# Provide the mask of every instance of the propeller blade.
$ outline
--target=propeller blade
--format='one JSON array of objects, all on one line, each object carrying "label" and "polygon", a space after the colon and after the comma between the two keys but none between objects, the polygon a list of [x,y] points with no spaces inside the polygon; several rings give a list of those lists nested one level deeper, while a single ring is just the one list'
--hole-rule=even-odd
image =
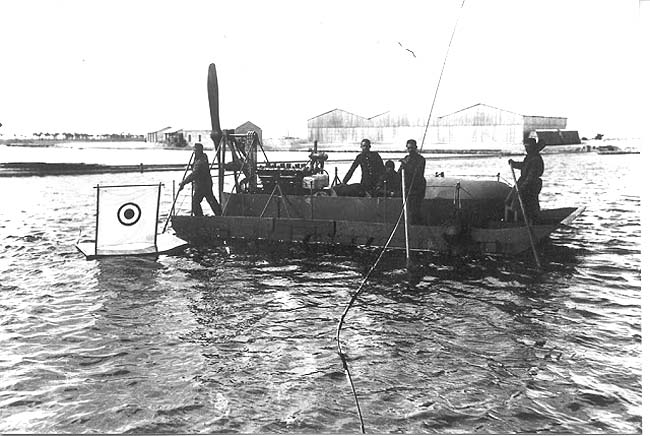
[{"label": "propeller blade", "polygon": [[212,129],[212,133],[217,135],[218,138],[212,137],[216,150],[221,139],[222,133],[220,126],[218,94],[218,84],[215,64],[213,62],[209,67],[207,84],[211,123]]}]

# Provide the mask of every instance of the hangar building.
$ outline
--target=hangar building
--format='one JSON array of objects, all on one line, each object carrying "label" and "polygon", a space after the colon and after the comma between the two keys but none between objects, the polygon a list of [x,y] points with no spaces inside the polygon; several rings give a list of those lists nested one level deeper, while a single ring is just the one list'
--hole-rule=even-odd
[{"label": "hangar building", "polygon": [[[524,115],[479,103],[447,115],[432,119],[426,132],[425,146],[427,150],[447,150],[451,151],[472,150],[507,150],[521,147],[523,140],[534,132],[549,145],[580,144],[580,139],[577,131],[566,131],[567,118],[531,115]],[[308,139],[323,144],[330,144],[336,146],[356,145],[362,138],[368,138],[380,148],[400,149],[407,139],[413,138],[420,142],[424,133],[426,122],[410,122],[407,116],[393,114],[389,112],[367,118],[339,109],[334,109],[308,120]]]}]

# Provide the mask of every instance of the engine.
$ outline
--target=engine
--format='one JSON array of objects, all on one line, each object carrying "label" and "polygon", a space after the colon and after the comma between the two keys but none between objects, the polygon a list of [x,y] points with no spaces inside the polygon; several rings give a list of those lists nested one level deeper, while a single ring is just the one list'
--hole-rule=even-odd
[{"label": "engine", "polygon": [[309,195],[327,188],[329,184],[329,176],[324,169],[324,163],[328,156],[324,153],[315,153],[311,152],[309,163],[271,163],[261,164],[257,166],[256,171],[259,182],[261,185],[261,191],[265,193],[272,193],[276,186],[279,186],[283,194],[292,195]]}]

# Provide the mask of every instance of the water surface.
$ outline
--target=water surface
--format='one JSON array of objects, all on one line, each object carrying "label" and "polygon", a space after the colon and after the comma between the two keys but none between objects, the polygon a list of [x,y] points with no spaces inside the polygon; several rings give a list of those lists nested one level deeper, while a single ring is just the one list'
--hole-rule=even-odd
[{"label": "water surface", "polygon": [[[0,431],[4,433],[199,433],[356,433],[360,429],[353,398],[336,350],[337,321],[380,251],[244,243],[190,248],[178,255],[149,258],[126,257],[88,261],[73,247],[79,236],[93,236],[96,184],[164,183],[160,222],[170,208],[172,181],[181,179],[182,172],[0,178],[0,240],[4,246],[0,258]],[[536,273],[530,254],[517,259],[416,256],[419,267],[407,274],[402,252],[387,253],[347,316],[341,336],[358,394],[368,433],[637,433],[641,431],[641,285],[640,156],[583,154],[545,156],[546,170],[541,200],[543,207],[588,206],[572,227],[559,230],[541,250],[544,272]],[[510,181],[506,158],[427,160],[427,173],[497,175]],[[116,157],[116,165],[142,161],[142,149]],[[189,152],[169,151],[177,163],[186,161]],[[178,206],[187,211],[190,200],[180,200]],[[172,156],[161,150],[161,163]],[[340,174],[348,165],[337,163]]]}]

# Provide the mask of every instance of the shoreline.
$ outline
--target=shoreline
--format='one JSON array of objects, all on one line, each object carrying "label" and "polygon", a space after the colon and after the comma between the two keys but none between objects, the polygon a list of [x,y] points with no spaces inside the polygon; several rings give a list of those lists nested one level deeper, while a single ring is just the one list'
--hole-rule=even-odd
[{"label": "shoreline", "polygon": [[183,171],[187,166],[186,164],[159,164],[117,165],[89,164],[79,163],[54,163],[32,162],[17,162],[15,163],[0,163],[0,177],[50,176],[55,175],[79,175],[109,173],[120,173],[174,171]]},{"label": "shoreline", "polygon": [[[9,163],[0,163],[0,177],[56,176],[61,175],[78,175],[112,173],[137,173],[171,171],[182,171],[186,169],[187,163],[171,164],[152,164],[118,165],[75,163],[18,162],[11,162]],[[456,155],[447,155],[434,157],[437,160],[464,159],[475,159],[501,157],[505,154],[460,154]],[[344,159],[331,159],[326,162],[334,163],[349,162],[354,159],[346,158]],[[295,163],[303,160],[293,160],[291,161],[273,161],[277,163]]]},{"label": "shoreline", "polygon": [[30,139],[10,138],[8,139],[0,139],[0,145],[5,145],[9,147],[51,147],[59,145],[82,143],[121,143],[142,142],[146,142],[142,139],[85,139],[79,139],[75,140],[67,139],[60,140],[52,139]]}]

